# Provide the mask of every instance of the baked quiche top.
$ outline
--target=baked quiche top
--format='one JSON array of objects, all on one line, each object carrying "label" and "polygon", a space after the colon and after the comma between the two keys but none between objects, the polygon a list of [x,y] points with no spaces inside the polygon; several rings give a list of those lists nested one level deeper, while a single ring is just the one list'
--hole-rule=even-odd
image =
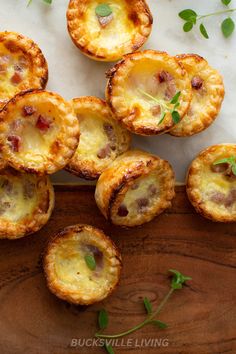
[{"label": "baked quiche top", "polygon": [[68,31],[75,45],[81,49],[83,53],[95,60],[110,61],[115,61],[119,59],[125,54],[135,51],[141,47],[147,39],[151,31],[152,23],[152,16],[145,0],[70,0],[67,15]]}]

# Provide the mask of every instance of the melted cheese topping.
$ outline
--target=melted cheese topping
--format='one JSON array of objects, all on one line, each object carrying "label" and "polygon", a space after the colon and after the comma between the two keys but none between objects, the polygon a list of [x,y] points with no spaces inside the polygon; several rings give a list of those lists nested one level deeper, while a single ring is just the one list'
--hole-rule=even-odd
[{"label": "melted cheese topping", "polygon": [[[4,100],[8,101],[7,100],[19,91],[18,86],[18,84],[16,84],[12,83],[11,79],[14,75],[17,70],[16,71],[16,66],[20,65],[20,59],[23,55],[24,54],[20,52],[14,53],[10,52],[4,45],[5,44],[0,43],[0,69],[2,65],[6,68],[4,70],[0,70],[0,100],[4,101]],[[19,84],[26,80],[28,81],[29,70],[29,66],[27,65],[19,71],[19,75],[20,74],[22,79],[20,83]],[[8,57],[8,61],[4,64],[1,64],[1,58],[4,58],[5,56]],[[27,61],[26,56],[25,59]]]},{"label": "melted cheese topping", "polygon": [[108,272],[109,264],[104,252],[103,255],[103,265],[102,269],[92,271],[87,265],[85,261],[85,257],[88,253],[84,251],[83,245],[76,240],[66,239],[68,240],[64,240],[58,244],[55,250],[55,262],[54,264],[56,276],[58,281],[70,291],[78,291],[79,293],[88,294],[89,297],[94,297],[104,293],[104,289],[109,289],[113,276]]},{"label": "melted cheese topping", "polygon": [[[1,213],[0,218],[2,218],[15,223],[22,219],[33,212],[38,202],[38,196],[35,189],[28,197],[25,191],[25,183],[30,183],[32,190],[36,188],[35,182],[35,176],[29,176],[22,179],[16,177],[12,178],[0,176],[0,199],[1,205],[0,209]],[[8,184],[9,182],[9,188]]]},{"label": "melted cheese topping", "polygon": [[95,10],[98,5],[105,2],[102,0],[99,1],[91,1],[86,11],[85,15],[84,26],[88,37],[90,37],[93,43],[93,45],[99,48],[104,48],[108,50],[114,50],[115,47],[119,47],[123,45],[131,39],[135,33],[135,27],[132,21],[128,18],[127,5],[125,1],[121,0],[117,0],[114,2],[107,1],[112,10],[113,17],[112,21],[103,28],[99,23]]}]

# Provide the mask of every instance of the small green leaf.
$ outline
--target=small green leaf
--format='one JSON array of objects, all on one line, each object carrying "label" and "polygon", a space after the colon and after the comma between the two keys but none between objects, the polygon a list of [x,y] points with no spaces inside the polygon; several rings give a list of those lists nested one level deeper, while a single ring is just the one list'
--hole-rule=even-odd
[{"label": "small green leaf", "polygon": [[202,34],[204,38],[209,39],[209,36],[205,27],[202,23],[201,23],[199,28],[201,33]]},{"label": "small green leaf", "polygon": [[43,0],[44,2],[48,4],[52,4],[52,0]]},{"label": "small green leaf", "polygon": [[147,313],[149,316],[152,312],[152,305],[148,298],[146,296],[143,300],[144,305]]},{"label": "small green leaf", "polygon": [[170,103],[172,104],[176,104],[178,101],[181,94],[181,91],[178,91],[171,100]]},{"label": "small green leaf", "polygon": [[110,345],[105,342],[104,347],[109,354],[115,354],[115,353],[111,345]]},{"label": "small green leaf", "polygon": [[99,329],[103,330],[104,329],[108,326],[108,322],[109,320],[107,311],[104,309],[103,309],[99,311],[98,318]]},{"label": "small green leaf", "polygon": [[233,164],[232,169],[233,174],[236,176],[236,164]]},{"label": "small green leaf", "polygon": [[191,277],[183,275],[183,274],[176,270],[170,269],[169,272],[173,274],[171,283],[171,287],[176,290],[177,289],[182,289],[183,284],[185,284],[185,282],[192,279]]},{"label": "small green leaf", "polygon": [[104,17],[108,16],[112,14],[112,10],[110,6],[111,5],[105,4],[107,3],[102,3],[97,6],[95,10],[96,14],[97,15],[103,17]]},{"label": "small green leaf", "polygon": [[93,271],[94,269],[95,271],[96,266],[96,262],[94,256],[89,254],[86,254],[84,258],[87,265],[89,269]]},{"label": "small green leaf", "polygon": [[180,102],[177,102],[174,107],[174,110],[180,106]]},{"label": "small green leaf", "polygon": [[231,0],[221,0],[222,3],[227,6],[228,5],[230,4]]},{"label": "small green leaf", "polygon": [[172,118],[175,124],[179,123],[180,119],[180,115],[179,115],[178,111],[174,111],[170,114],[172,114]]},{"label": "small green leaf", "polygon": [[166,113],[167,112],[162,112],[161,117],[158,123],[159,126],[163,121],[165,119]]},{"label": "small green leaf", "polygon": [[213,165],[224,164],[222,163],[234,164],[236,160],[236,157],[230,156],[232,157],[226,158],[225,158],[218,160],[213,163]]},{"label": "small green leaf", "polygon": [[191,22],[196,23],[197,14],[194,10],[190,9],[186,9],[184,10],[179,13],[179,17],[184,20],[188,22]]},{"label": "small green leaf", "polygon": [[183,27],[184,32],[190,32],[192,30],[193,26],[193,22],[186,22]]},{"label": "small green leaf", "polygon": [[234,32],[235,28],[235,24],[233,20],[229,17],[230,18],[227,18],[222,22],[221,27],[222,32],[224,36],[225,37],[227,38]]},{"label": "small green leaf", "polygon": [[153,324],[157,326],[162,329],[165,329],[169,326],[167,324],[159,320],[155,320],[151,321],[151,324]]}]

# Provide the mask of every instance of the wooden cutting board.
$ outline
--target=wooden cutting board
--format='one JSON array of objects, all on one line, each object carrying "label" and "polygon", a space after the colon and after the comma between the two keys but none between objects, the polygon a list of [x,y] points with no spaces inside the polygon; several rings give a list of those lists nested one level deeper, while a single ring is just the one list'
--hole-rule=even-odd
[{"label": "wooden cutting board", "polygon": [[[236,224],[215,224],[197,215],[187,200],[184,187],[176,187],[177,195],[173,204],[173,208],[151,222],[141,227],[128,230],[110,225],[98,211],[93,196],[94,186],[56,186],[56,207],[50,222],[37,234],[15,241],[0,241],[0,354],[41,354],[106,353],[102,347],[71,347],[72,339],[92,338],[96,330],[97,311],[102,308],[106,308],[110,315],[109,332],[115,332],[126,329],[140,322],[145,316],[142,300],[146,295],[156,307],[168,290],[169,280],[167,274],[169,268],[177,269],[188,275],[192,276],[193,280],[185,289],[175,293],[161,314],[160,319],[168,323],[169,329],[163,330],[149,326],[126,338],[126,342],[118,343],[120,347],[115,348],[115,353],[124,353],[213,354],[236,354]],[[77,223],[88,223],[104,230],[116,243],[121,249],[124,265],[121,282],[117,290],[111,297],[99,304],[88,307],[78,307],[70,305],[58,299],[47,290],[41,266],[41,256],[47,240],[60,228]],[[154,339],[159,346],[162,340],[162,347],[139,347],[145,338],[151,346],[150,339]]]}]

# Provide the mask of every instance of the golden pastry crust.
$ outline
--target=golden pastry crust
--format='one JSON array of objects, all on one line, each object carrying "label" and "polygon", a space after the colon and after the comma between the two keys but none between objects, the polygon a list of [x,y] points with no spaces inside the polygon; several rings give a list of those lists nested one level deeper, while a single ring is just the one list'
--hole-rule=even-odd
[{"label": "golden pastry crust", "polygon": [[221,108],[225,93],[223,81],[222,77],[217,70],[213,69],[204,58],[194,54],[189,54],[185,55],[178,55],[176,58],[188,73],[192,85],[193,97],[188,111],[180,123],[176,125],[171,129],[170,134],[176,136],[182,137],[183,136],[190,136],[199,133],[209,127],[215,120]]},{"label": "golden pastry crust", "polygon": [[48,221],[54,207],[54,191],[52,186],[48,177],[45,176],[41,177],[30,174],[21,173],[10,168],[0,171],[0,239],[17,239],[36,232],[42,228]]},{"label": "golden pastry crust", "polygon": [[120,59],[124,55],[136,51],[144,44],[151,32],[152,25],[153,21],[151,13],[148,6],[144,0],[115,0],[109,1],[109,5],[112,10],[112,15],[105,17],[98,17],[95,11],[97,6],[105,1],[102,0],[70,0],[67,12],[67,20],[68,30],[72,40],[77,47],[86,55],[92,59],[103,61],[115,61]]},{"label": "golden pastry crust", "polygon": [[[182,92],[179,99],[180,105],[176,110],[179,112],[180,120],[184,115],[189,107],[192,96],[191,84],[186,72],[176,59],[164,52],[159,52],[152,50],[144,51],[127,55],[110,70],[107,74],[109,78],[107,86],[106,95],[107,100],[114,114],[128,129],[137,134],[144,135],[155,135],[164,133],[170,130],[175,124],[168,109],[173,109],[174,105],[169,103],[177,92]],[[161,114],[166,112],[165,118],[161,122]],[[167,107],[161,108],[160,101],[162,105],[167,105]]]},{"label": "golden pastry crust", "polygon": [[40,90],[32,90],[34,91],[21,93],[14,97],[3,109],[0,116],[1,123],[0,128],[0,141],[2,145],[2,150],[3,158],[15,169],[38,174],[51,174],[65,167],[74,153],[77,147],[79,139],[79,124],[71,105],[60,96],[54,93]]},{"label": "golden pastry crust", "polygon": [[204,150],[194,159],[189,168],[187,176],[186,187],[188,198],[198,213],[207,218],[213,221],[222,222],[236,222],[236,176],[229,172],[227,164],[215,165],[213,164],[222,159],[232,157],[232,156],[236,158],[236,144],[220,144],[218,145],[211,146]]},{"label": "golden pastry crust", "polygon": [[[89,305],[103,300],[114,291],[118,284],[122,267],[121,256],[117,248],[111,240],[100,230],[91,226],[81,224],[67,227],[56,235],[49,243],[44,255],[44,270],[48,287],[52,293],[62,299],[74,304],[85,305]],[[95,260],[95,269],[90,269],[86,263],[85,256],[92,256]]]},{"label": "golden pastry crust", "polygon": [[75,153],[66,168],[66,170],[80,177],[88,179],[97,179],[100,175],[116,157],[129,149],[131,138],[130,133],[115,120],[106,102],[96,97],[81,97],[73,100],[72,103],[80,125],[80,143]]},{"label": "golden pastry crust", "polygon": [[138,150],[129,151],[118,157],[101,175],[96,186],[95,197],[97,205],[104,216],[113,223],[117,225],[130,227],[139,225],[148,222],[171,206],[171,201],[175,195],[174,187],[175,181],[173,169],[167,161],[163,160],[158,157]]},{"label": "golden pastry crust", "polygon": [[0,32],[0,109],[13,97],[19,92],[31,89],[44,89],[46,86],[48,78],[48,68],[46,60],[38,46],[30,39],[18,33],[4,31],[6,32]]}]

